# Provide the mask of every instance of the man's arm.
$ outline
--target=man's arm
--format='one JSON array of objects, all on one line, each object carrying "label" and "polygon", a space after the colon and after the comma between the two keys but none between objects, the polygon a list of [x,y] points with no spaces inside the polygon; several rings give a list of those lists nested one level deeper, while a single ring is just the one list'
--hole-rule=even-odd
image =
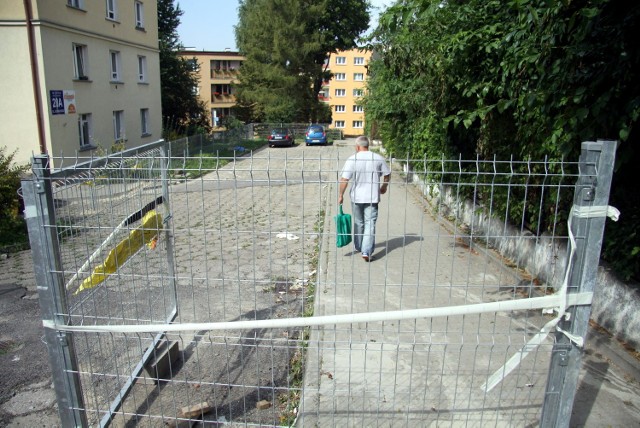
[{"label": "man's arm", "polygon": [[346,191],[348,184],[348,179],[344,178],[340,178],[339,191],[338,203],[341,204],[343,203],[343,196],[345,191]]},{"label": "man's arm", "polygon": [[383,183],[381,184],[380,191],[381,194],[385,194],[387,190],[388,184],[390,180],[390,174],[383,176]]}]

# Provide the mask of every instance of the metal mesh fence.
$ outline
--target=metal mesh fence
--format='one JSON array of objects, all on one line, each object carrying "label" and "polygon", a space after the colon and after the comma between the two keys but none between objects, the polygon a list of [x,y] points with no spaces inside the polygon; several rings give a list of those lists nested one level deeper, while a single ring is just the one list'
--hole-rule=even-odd
[{"label": "metal mesh fence", "polygon": [[[47,178],[52,186],[55,216],[55,228],[61,264],[58,272],[67,288],[65,313],[58,313],[67,325],[87,327],[72,334],[82,398],[76,405],[90,425],[155,426],[186,421],[202,423],[273,426],[427,426],[431,424],[501,425],[518,426],[535,424],[540,417],[554,339],[546,338],[536,347],[529,343],[553,317],[536,307],[516,310],[508,304],[546,295],[562,283],[566,253],[566,201],[571,201],[578,172],[578,163],[460,160],[389,160],[393,171],[388,193],[380,204],[375,253],[368,264],[350,247],[335,247],[337,185],[344,160],[353,153],[352,145],[338,141],[331,147],[268,149],[228,156],[200,156],[183,141],[87,162],[76,161]],[[90,282],[107,267],[110,254],[117,267],[96,284]],[[510,372],[504,367],[513,356],[521,356]],[[144,223],[149,213],[158,213],[160,221]],[[144,329],[150,325],[167,325],[166,330]],[[490,389],[486,384],[497,373],[498,380]],[[234,327],[245,321],[258,321],[246,327]],[[99,331],[98,325],[113,327],[109,332]],[[69,160],[58,159],[56,165],[69,165]],[[424,315],[421,310],[444,310]]]}]

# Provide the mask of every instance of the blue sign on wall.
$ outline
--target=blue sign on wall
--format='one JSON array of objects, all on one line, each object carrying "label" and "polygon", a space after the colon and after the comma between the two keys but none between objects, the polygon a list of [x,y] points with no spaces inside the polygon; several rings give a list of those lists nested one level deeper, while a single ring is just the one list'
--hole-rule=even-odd
[{"label": "blue sign on wall", "polygon": [[64,99],[62,90],[50,90],[50,103],[51,107],[52,115],[65,114],[65,110]]}]

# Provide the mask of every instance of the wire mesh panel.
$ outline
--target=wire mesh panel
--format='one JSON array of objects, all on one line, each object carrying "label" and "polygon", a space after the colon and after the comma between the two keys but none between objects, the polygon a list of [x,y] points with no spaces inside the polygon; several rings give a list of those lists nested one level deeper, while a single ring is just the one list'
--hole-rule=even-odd
[{"label": "wire mesh panel", "polygon": [[[578,172],[577,163],[461,160],[388,160],[392,168],[391,183],[379,206],[374,255],[368,263],[351,246],[335,247],[339,172],[354,146],[342,141],[328,147],[268,149],[226,156],[199,153],[185,140],[114,158],[99,167],[70,167],[54,175],[56,226],[69,304],[68,324],[47,324],[58,331],[72,331],[88,423],[154,426],[183,422],[272,426],[420,426],[443,424],[515,426],[535,424],[540,418],[553,340],[540,330],[557,316],[540,310],[559,306],[550,293],[563,287],[567,239],[567,201],[571,201]],[[116,268],[104,275],[112,250]],[[120,245],[131,249],[125,258],[117,252]]]}]

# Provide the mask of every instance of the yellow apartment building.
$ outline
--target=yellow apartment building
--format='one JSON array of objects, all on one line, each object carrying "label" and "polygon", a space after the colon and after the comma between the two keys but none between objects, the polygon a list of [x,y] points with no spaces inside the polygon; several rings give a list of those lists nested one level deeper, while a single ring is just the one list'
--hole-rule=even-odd
[{"label": "yellow apartment building", "polygon": [[183,51],[179,53],[182,57],[190,60],[195,58],[199,66],[199,84],[197,91],[200,99],[207,105],[210,112],[210,122],[214,128],[220,126],[222,120],[231,115],[231,108],[235,106],[234,84],[237,79],[238,70],[246,58],[237,52],[226,50],[224,51]]},{"label": "yellow apartment building", "polygon": [[345,136],[358,136],[364,133],[365,118],[363,108],[359,103],[364,93],[367,71],[366,67],[371,57],[371,52],[363,49],[354,49],[347,51],[340,51],[336,54],[332,54],[329,58],[329,68],[334,77],[328,82],[324,82],[322,90],[319,95],[319,99],[329,104],[332,112],[332,127],[341,130]]},{"label": "yellow apartment building", "polygon": [[7,146],[10,153],[17,149],[16,162],[27,163],[33,153],[49,153],[56,156],[88,156],[99,147],[107,151],[116,143],[123,143],[128,148],[162,139],[161,98],[157,19],[157,2],[152,0],[0,0],[0,57],[4,59],[0,64],[1,115],[0,146]]}]

